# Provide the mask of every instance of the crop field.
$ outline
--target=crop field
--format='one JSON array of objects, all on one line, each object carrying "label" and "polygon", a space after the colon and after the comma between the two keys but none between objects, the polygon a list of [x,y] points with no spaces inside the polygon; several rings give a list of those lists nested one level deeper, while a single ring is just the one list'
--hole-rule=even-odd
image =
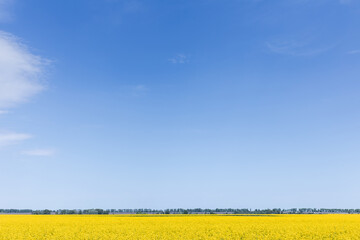
[{"label": "crop field", "polygon": [[262,215],[258,216],[250,215],[45,215],[0,215],[0,239],[14,240],[19,239],[47,240],[54,239],[58,240],[71,239],[147,239],[262,239],[360,239],[360,215]]}]

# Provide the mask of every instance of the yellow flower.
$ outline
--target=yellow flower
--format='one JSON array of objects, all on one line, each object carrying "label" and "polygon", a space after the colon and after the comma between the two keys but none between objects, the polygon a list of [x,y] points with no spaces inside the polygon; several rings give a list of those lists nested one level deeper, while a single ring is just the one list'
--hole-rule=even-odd
[{"label": "yellow flower", "polygon": [[0,215],[0,240],[15,240],[19,239],[34,240],[64,240],[79,239],[83,240],[104,239],[168,240],[199,239],[207,240],[232,239],[282,239],[294,240],[299,239],[360,239],[360,215],[266,215],[256,216],[250,215],[154,215],[147,215],[29,215]]}]

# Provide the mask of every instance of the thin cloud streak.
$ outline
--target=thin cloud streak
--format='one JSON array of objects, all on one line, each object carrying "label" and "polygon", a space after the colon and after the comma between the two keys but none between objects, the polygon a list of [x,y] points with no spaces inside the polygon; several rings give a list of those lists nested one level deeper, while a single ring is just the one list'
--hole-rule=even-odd
[{"label": "thin cloud streak", "polygon": [[44,66],[48,61],[29,52],[28,48],[22,44],[20,40],[14,36],[8,33],[0,31],[0,109],[2,110],[14,107],[21,103],[26,102],[31,97],[42,91],[45,87],[41,80],[44,73]]},{"label": "thin cloud streak", "polygon": [[286,55],[297,56],[314,56],[322,53],[327,51],[333,47],[325,47],[321,48],[311,47],[304,43],[297,41],[276,41],[274,42],[266,42],[266,45],[269,50],[274,53]]},{"label": "thin cloud streak", "polygon": [[[32,97],[42,91],[45,87],[41,80],[44,73],[44,67],[48,62],[48,61],[39,56],[32,54],[28,49],[18,38],[7,32],[0,31],[0,115],[8,114],[8,109],[13,108],[27,101]],[[31,135],[22,133],[4,132],[0,134],[0,147],[5,147],[11,145],[20,143],[31,138]],[[9,1],[0,0],[0,7],[1,7]],[[1,14],[2,8],[0,8],[0,21],[1,19]]]},{"label": "thin cloud streak", "polygon": [[177,54],[175,57],[168,59],[168,61],[174,64],[184,64],[189,62],[189,57],[187,55],[183,54]]},{"label": "thin cloud streak", "polygon": [[137,85],[132,88],[132,95],[135,97],[143,96],[148,90],[148,89],[145,85],[141,84]]},{"label": "thin cloud streak", "polygon": [[346,53],[353,55],[354,54],[360,54],[360,50],[353,50]]},{"label": "thin cloud streak", "polygon": [[46,157],[50,157],[54,155],[55,155],[55,150],[51,149],[35,149],[33,150],[24,151],[23,154],[26,155],[31,156]]},{"label": "thin cloud streak", "polygon": [[339,0],[339,3],[342,4],[350,4],[354,1],[352,0]]},{"label": "thin cloud streak", "polygon": [[16,144],[28,139],[30,139],[32,136],[28,134],[18,133],[0,133],[0,147]]}]

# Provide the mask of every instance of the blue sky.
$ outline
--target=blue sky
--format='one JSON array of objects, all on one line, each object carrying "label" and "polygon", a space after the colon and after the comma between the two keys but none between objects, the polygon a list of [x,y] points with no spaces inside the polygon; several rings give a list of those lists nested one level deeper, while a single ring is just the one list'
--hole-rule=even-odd
[{"label": "blue sky", "polygon": [[189,208],[196,207],[273,208],[310,207],[359,208],[360,193],[356,187],[360,180],[359,170],[360,116],[359,73],[360,55],[360,2],[355,0],[225,0],[162,1],[158,0],[86,0],[66,1],[28,0],[0,0],[0,185],[1,191],[0,208]]}]

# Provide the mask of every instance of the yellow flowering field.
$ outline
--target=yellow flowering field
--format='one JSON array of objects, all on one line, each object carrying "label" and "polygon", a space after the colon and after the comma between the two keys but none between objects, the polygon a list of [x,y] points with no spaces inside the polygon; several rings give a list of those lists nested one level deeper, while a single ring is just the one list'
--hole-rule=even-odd
[{"label": "yellow flowering field", "polygon": [[360,215],[347,215],[342,215],[246,215],[0,215],[0,239],[13,240],[20,239],[24,240],[79,239],[89,240],[96,239],[152,239],[156,240],[165,239],[243,239],[354,239],[360,239]]}]

